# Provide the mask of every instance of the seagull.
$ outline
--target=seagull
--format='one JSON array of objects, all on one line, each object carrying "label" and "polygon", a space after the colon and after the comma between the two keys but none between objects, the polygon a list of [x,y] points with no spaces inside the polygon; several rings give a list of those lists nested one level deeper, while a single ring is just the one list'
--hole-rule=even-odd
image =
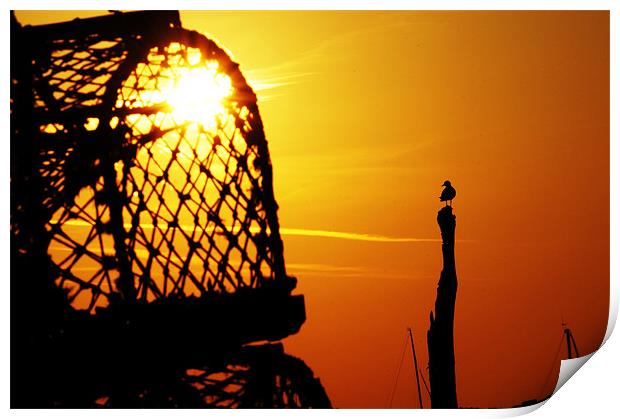
[{"label": "seagull", "polygon": [[448,205],[448,201],[450,201],[450,207],[452,203],[452,201],[456,195],[456,191],[454,187],[452,187],[451,182],[447,180],[441,185],[446,188],[442,191],[440,198],[440,202],[446,201],[446,205]]}]

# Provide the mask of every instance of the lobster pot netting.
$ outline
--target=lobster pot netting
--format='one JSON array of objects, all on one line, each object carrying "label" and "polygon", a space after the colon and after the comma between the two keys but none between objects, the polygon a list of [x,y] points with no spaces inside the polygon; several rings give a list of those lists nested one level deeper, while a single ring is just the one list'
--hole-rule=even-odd
[{"label": "lobster pot netting", "polygon": [[[254,93],[247,85],[236,65],[212,42],[199,35],[196,41],[164,42],[150,49],[124,74],[119,88],[105,84],[127,56],[120,41],[97,41],[95,45],[53,53],[55,66],[43,76],[54,92],[56,102],[66,102],[71,95],[80,97],[83,101],[69,100],[68,107],[99,105],[109,94],[113,104],[111,113],[84,118],[79,126],[68,127],[58,122],[41,125],[42,136],[55,139],[56,144],[45,151],[41,173],[51,187],[64,193],[63,203],[55,206],[47,228],[50,233],[49,253],[58,273],[57,285],[66,289],[75,308],[91,310],[108,305],[112,294],[123,293],[121,277],[130,278],[129,288],[137,300],[150,301],[171,295],[198,296],[215,292],[233,292],[246,287],[256,288],[275,277],[278,270],[272,244],[279,234],[274,223],[276,207],[271,190],[271,166]],[[80,132],[79,142],[63,146],[57,139]],[[71,153],[88,143],[90,152]],[[85,103],[84,94],[94,102]]]},{"label": "lobster pot netting", "polygon": [[[155,385],[144,386],[136,395],[136,407],[187,408],[332,408],[331,403],[319,379],[315,377],[313,371],[300,359],[284,353],[276,344],[244,347],[240,352],[231,354],[229,361],[214,365],[188,369],[179,374],[177,379],[168,379]],[[124,407],[118,404],[116,388],[99,397],[93,406],[115,408]]]}]

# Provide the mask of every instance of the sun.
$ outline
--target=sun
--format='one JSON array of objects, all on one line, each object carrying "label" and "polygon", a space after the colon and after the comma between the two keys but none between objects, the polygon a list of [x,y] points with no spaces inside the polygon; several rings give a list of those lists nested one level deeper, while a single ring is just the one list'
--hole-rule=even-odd
[{"label": "sun", "polygon": [[164,100],[171,106],[171,114],[177,122],[198,122],[208,128],[215,128],[218,118],[227,114],[226,101],[232,94],[233,90],[230,77],[218,71],[217,63],[210,64],[200,67],[182,67],[177,70],[173,84],[163,94]]}]

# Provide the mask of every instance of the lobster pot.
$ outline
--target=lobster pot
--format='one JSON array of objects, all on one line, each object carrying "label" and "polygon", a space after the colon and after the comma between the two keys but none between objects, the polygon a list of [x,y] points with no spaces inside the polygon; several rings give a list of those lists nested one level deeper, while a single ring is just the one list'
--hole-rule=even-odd
[{"label": "lobster pot", "polygon": [[92,315],[118,306],[196,300],[196,310],[241,323],[234,311],[255,312],[259,319],[276,324],[277,332],[254,332],[246,340],[283,337],[299,329],[305,318],[303,298],[290,296],[296,281],[286,273],[273,188],[271,162],[255,95],[235,63],[212,39],[181,27],[178,12],[134,12],[57,24],[20,28],[21,44],[13,69],[12,92],[13,141],[18,153],[28,156],[12,174],[16,202],[12,209],[12,230],[19,253],[45,259],[53,285],[64,293],[71,307]]}]

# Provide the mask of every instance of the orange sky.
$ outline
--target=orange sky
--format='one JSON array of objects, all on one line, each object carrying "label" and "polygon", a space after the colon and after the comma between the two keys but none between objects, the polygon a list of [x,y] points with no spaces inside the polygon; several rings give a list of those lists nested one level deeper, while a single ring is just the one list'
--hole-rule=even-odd
[{"label": "orange sky", "polygon": [[[427,365],[426,332],[441,267],[441,250],[438,242],[377,240],[372,237],[439,239],[435,218],[442,182],[450,178],[459,193],[454,202],[457,224],[456,256],[459,283],[455,329],[458,399],[461,406],[510,406],[551,392],[556,378],[544,383],[560,341],[562,318],[571,327],[581,352],[587,353],[599,346],[607,324],[609,273],[609,12],[219,12],[182,12],[183,26],[208,34],[229,50],[256,91],[271,153],[288,270],[299,277],[298,291],[306,296],[308,320],[299,334],[284,340],[288,353],[303,358],[321,379],[335,407],[387,407],[408,325],[414,329],[419,364]],[[394,407],[417,407],[411,360],[407,358],[394,399]],[[96,12],[17,12],[20,22],[37,24],[101,14]],[[333,234],[299,235],[301,229],[354,234]]]}]

